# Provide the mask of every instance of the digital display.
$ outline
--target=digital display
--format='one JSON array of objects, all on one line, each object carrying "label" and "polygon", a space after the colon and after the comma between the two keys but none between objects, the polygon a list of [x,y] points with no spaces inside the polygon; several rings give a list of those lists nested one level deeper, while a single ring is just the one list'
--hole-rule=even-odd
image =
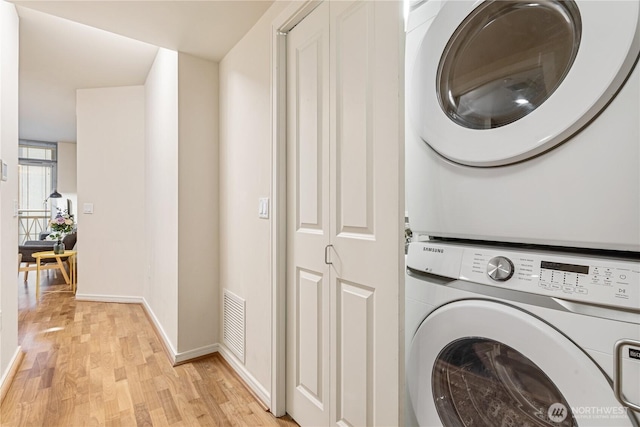
[{"label": "digital display", "polygon": [[584,274],[589,274],[589,267],[587,266],[569,264],[545,261],[541,261],[541,268],[577,273]]}]

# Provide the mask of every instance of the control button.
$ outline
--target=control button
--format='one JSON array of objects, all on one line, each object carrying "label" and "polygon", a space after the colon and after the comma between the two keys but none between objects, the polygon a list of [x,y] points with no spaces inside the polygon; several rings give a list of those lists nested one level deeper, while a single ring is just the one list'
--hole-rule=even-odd
[{"label": "control button", "polygon": [[506,281],[512,277],[514,272],[514,266],[512,261],[505,257],[500,256],[492,258],[488,263],[487,266],[487,273],[490,278],[496,281]]},{"label": "control button", "polygon": [[584,295],[588,294],[588,289],[584,288],[576,288],[576,293],[580,294],[584,294]]},{"label": "control button", "polygon": [[568,293],[572,293],[574,292],[574,288],[570,286],[563,286],[562,288],[563,292]]},{"label": "control button", "polygon": [[549,287],[550,289],[555,290],[559,290],[562,288],[559,285],[555,284],[551,284]]}]

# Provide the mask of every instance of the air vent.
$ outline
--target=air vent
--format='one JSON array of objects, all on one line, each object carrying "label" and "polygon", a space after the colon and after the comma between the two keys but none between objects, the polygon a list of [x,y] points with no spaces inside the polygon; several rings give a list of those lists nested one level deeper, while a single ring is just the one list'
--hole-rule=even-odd
[{"label": "air vent", "polygon": [[245,337],[245,300],[225,289],[224,291],[223,312],[223,323],[224,327],[223,336],[223,342],[240,360],[243,364],[245,361],[244,357]]}]

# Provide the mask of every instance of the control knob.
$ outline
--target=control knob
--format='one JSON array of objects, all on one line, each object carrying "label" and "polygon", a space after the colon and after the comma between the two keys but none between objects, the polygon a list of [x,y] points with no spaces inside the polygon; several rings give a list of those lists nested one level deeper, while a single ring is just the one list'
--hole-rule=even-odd
[{"label": "control knob", "polygon": [[511,260],[502,256],[498,256],[493,258],[488,262],[487,269],[487,273],[490,278],[496,281],[500,282],[509,280],[513,276],[514,272],[514,266]]}]

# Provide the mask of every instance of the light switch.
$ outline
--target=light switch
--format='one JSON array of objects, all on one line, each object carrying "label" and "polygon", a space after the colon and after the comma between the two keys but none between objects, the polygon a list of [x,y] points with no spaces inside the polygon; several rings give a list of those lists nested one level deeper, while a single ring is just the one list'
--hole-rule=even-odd
[{"label": "light switch", "polygon": [[93,203],[84,203],[83,206],[83,213],[86,214],[93,214],[93,207],[94,209]]},{"label": "light switch", "polygon": [[1,180],[3,181],[7,181],[8,177],[8,167],[6,163],[4,161],[0,160],[0,170]]},{"label": "light switch", "polygon": [[266,219],[270,218],[269,217],[269,198],[260,198],[259,201],[259,218]]}]

